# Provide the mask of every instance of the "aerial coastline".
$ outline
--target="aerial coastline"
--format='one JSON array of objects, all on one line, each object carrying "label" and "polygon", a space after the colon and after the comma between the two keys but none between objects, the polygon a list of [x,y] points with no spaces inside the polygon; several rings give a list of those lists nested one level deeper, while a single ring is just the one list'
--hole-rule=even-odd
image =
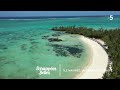
[{"label": "aerial coastline", "polygon": [[[47,12],[33,12],[31,13],[26,11],[24,12],[5,12],[7,13],[0,12],[5,15],[0,14],[0,71],[0,79],[120,79],[120,49],[119,51],[120,45],[120,23],[119,25],[120,19],[120,11],[118,14],[114,12],[101,12],[87,12],[73,12],[51,12],[45,11]],[[13,15],[9,15],[9,13],[13,13]]]},{"label": "aerial coastline", "polygon": [[102,48],[98,43],[94,41],[89,38],[82,36],[81,35],[79,39],[81,40],[89,46],[90,50],[90,54],[89,63],[78,76],[77,74],[77,77],[74,78],[78,79],[102,79],[104,73],[105,73],[108,63],[108,55],[104,49],[103,50],[103,46]]},{"label": "aerial coastline", "polygon": [[119,46],[119,41],[118,37],[119,37],[120,30],[119,28],[113,29],[106,29],[100,28],[97,30],[93,28],[81,27],[69,26],[71,27],[66,27],[60,26],[62,27],[56,27],[52,28],[52,30],[57,31],[64,31],[65,33],[81,35],[83,36],[79,38],[84,41],[86,44],[86,45],[90,46],[92,50],[92,54],[94,54],[90,57],[93,58],[89,61],[92,61],[92,64],[88,64],[90,65],[86,66],[90,68],[84,68],[84,75],[83,72],[81,76],[80,73],[77,77],[77,78],[86,79],[86,78],[89,79],[99,79],[97,78],[108,79],[119,78],[119,52],[118,54],[119,50],[118,48]]}]

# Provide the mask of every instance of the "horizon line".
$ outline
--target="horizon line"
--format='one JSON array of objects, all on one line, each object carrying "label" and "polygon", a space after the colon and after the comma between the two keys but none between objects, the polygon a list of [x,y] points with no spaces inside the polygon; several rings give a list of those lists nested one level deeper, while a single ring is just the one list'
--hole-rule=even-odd
[{"label": "horizon line", "polygon": [[[62,16],[0,16],[0,18],[3,17],[76,17],[89,16],[110,16],[108,15],[80,15],[76,16],[78,15],[74,16],[76,15],[72,16],[68,16],[64,15],[66,16],[60,15]],[[115,16],[120,16],[120,15],[112,15]]]}]

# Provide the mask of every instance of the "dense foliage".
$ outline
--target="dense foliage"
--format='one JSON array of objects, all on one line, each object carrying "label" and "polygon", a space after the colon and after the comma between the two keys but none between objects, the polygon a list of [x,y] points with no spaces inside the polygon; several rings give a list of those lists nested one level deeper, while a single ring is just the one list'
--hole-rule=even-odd
[{"label": "dense foliage", "polygon": [[78,34],[83,35],[87,37],[93,38],[97,38],[101,39],[106,42],[106,43],[108,47],[107,54],[108,52],[109,58],[112,62],[113,63],[112,66],[112,72],[105,72],[104,77],[103,75],[103,79],[117,79],[119,78],[120,80],[120,49],[119,51],[120,47],[120,28],[112,29],[105,29],[101,28],[97,30],[96,30],[92,28],[82,27],[77,27],[73,26],[65,27],[62,26],[58,27],[53,27],[52,30],[57,31],[65,31],[67,33],[74,34]]}]

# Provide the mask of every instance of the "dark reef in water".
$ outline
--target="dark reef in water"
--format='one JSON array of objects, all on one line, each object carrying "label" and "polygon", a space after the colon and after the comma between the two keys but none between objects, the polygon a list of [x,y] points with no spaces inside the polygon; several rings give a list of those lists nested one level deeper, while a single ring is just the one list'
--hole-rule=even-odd
[{"label": "dark reef in water", "polygon": [[59,34],[55,33],[57,34],[52,34],[52,36],[56,36],[56,37],[61,35]]},{"label": "dark reef in water", "polygon": [[42,36],[42,39],[46,39],[50,36],[46,35],[48,36]]},{"label": "dark reef in water", "polygon": [[2,44],[0,44],[0,49],[3,50],[8,49],[6,45]]},{"label": "dark reef in water", "polygon": [[47,49],[47,51],[50,51],[50,49]]},{"label": "dark reef in water", "polygon": [[62,39],[54,38],[49,38],[48,41],[51,42],[58,41],[56,42],[62,41]]},{"label": "dark reef in water", "polygon": [[83,49],[80,49],[76,47],[68,46],[61,45],[55,44],[53,44],[49,45],[53,47],[53,51],[55,51],[56,55],[59,56],[65,56],[66,57],[71,55],[75,57],[80,58],[81,54],[83,51]]},{"label": "dark reef in water", "polygon": [[33,45],[29,48],[29,52],[30,52],[32,53],[37,52],[35,51],[39,49],[38,45]]},{"label": "dark reef in water", "polygon": [[27,50],[27,45],[26,44],[22,44],[21,46],[21,50]]},{"label": "dark reef in water", "polygon": [[72,55],[76,57],[80,58],[81,54],[81,52],[84,50],[74,47],[66,47],[67,51]]},{"label": "dark reef in water", "polygon": [[52,47],[53,47],[53,51],[55,51],[56,55],[59,56],[65,56],[65,57],[69,56],[69,53],[67,52],[65,47],[61,45],[55,44],[53,44]]}]

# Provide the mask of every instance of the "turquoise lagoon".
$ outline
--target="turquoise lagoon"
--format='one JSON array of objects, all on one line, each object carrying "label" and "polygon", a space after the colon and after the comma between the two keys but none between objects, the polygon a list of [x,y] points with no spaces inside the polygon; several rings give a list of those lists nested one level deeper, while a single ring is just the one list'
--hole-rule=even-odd
[{"label": "turquoise lagoon", "polygon": [[[120,28],[120,17],[114,17],[114,20],[110,21],[108,17],[107,16],[105,17],[81,17],[63,18],[65,17],[59,18],[48,18],[28,19],[1,19],[0,22],[0,78],[7,79],[23,79],[21,78],[28,79],[56,79],[63,78],[61,79],[73,78],[78,74],[79,74],[82,69],[89,63],[89,48],[83,42],[79,40],[79,35],[73,35],[67,34],[63,32],[57,32],[50,30],[52,27],[59,26],[74,26],[72,25],[78,26],[82,26],[91,27],[97,29],[102,27],[103,28],[107,29],[116,28]],[[55,71],[51,71],[49,72],[51,73],[47,74],[44,73],[40,75],[40,71],[35,69],[38,67],[46,68],[45,67],[49,68],[53,67],[57,69]],[[56,37],[63,40],[58,42],[49,40],[52,38],[56,38]]]}]

